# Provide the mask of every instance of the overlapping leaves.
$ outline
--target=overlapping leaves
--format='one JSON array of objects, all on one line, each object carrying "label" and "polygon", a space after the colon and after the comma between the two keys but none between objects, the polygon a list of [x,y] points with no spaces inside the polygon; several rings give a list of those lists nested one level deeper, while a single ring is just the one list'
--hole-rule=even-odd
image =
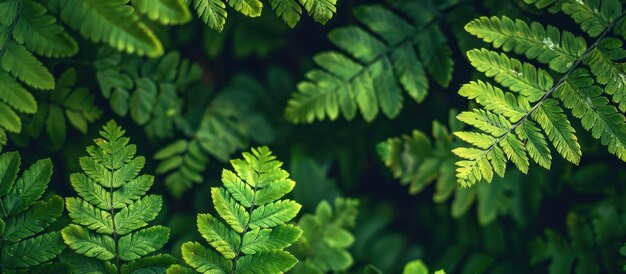
[{"label": "overlapping leaves", "polygon": [[73,223],[62,229],[63,240],[75,252],[64,259],[77,273],[84,269],[100,269],[104,273],[132,273],[133,271],[164,270],[176,260],[167,254],[147,255],[161,249],[169,237],[169,228],[159,225],[151,226],[147,224],[157,217],[162,205],[162,198],[158,195],[146,194],[154,182],[154,176],[139,174],[145,163],[144,157],[135,155],[137,149],[135,145],[129,144],[129,138],[123,136],[125,131],[112,120],[106,124],[101,132],[101,138],[95,140],[96,145],[87,147],[89,155],[80,158],[81,173],[75,173],[70,176],[72,186],[79,196],[66,198],[66,206]]},{"label": "overlapping leaves", "polygon": [[[198,214],[197,219],[198,230],[211,247],[207,247],[197,242],[188,242],[182,245],[183,260],[197,272],[228,273],[282,273],[292,268],[298,261],[292,254],[284,250],[295,242],[303,232],[298,226],[286,223],[296,216],[301,207],[297,202],[281,198],[293,189],[295,182],[288,178],[289,174],[281,168],[282,164],[267,147],[259,147],[243,154],[243,158],[230,161],[235,171],[224,170],[222,174],[223,187],[213,187],[210,194],[219,217],[208,214]],[[185,268],[181,266],[172,266],[171,273],[181,273]]]}]

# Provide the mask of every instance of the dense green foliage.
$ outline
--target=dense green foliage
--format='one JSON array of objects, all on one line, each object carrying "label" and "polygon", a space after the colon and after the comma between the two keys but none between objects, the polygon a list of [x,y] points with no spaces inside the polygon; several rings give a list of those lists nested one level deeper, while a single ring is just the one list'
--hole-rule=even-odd
[{"label": "dense green foliage", "polygon": [[612,274],[626,271],[626,76],[626,18],[623,0],[125,0],[0,0],[0,273],[418,273],[551,273]]}]

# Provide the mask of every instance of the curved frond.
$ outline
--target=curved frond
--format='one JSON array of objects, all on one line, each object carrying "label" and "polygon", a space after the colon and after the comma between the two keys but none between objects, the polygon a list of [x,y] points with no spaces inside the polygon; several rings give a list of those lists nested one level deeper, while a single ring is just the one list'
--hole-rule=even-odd
[{"label": "curved frond", "polygon": [[[378,5],[359,6],[355,11],[355,17],[363,26],[351,26],[339,28],[330,32],[328,40],[344,52],[332,51],[319,53],[312,59],[320,67],[306,72],[306,80],[298,84],[298,91],[294,93],[289,101],[285,111],[286,118],[295,123],[310,123],[316,120],[336,120],[340,115],[351,121],[359,110],[366,121],[370,122],[375,119],[380,111],[390,118],[398,116],[403,104],[403,89],[415,102],[422,102],[426,96],[429,84],[426,75],[426,70],[436,82],[445,87],[451,82],[453,62],[446,38],[440,28],[436,17],[427,22],[416,18],[412,23],[388,8]],[[437,10],[427,10],[423,13],[436,14]]]}]

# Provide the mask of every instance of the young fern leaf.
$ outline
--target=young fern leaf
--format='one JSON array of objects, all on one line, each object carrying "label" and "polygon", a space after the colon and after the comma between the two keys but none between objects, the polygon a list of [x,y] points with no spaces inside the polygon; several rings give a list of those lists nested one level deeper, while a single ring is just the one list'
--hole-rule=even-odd
[{"label": "young fern leaf", "polygon": [[201,71],[199,67],[188,60],[181,58],[179,52],[173,52],[156,59],[144,60],[135,56],[125,56],[120,53],[110,50],[101,50],[99,54],[99,58],[95,63],[97,71],[96,76],[104,97],[108,99],[112,110],[120,116],[130,115],[137,124],[144,125],[146,130],[151,137],[162,138],[172,135],[175,120],[180,114],[182,106],[182,95],[192,83],[197,82],[201,76]]},{"label": "young fern leaf", "polygon": [[[430,274],[429,268],[420,260],[413,260],[408,263],[404,266],[402,274]],[[372,265],[367,265],[364,273],[371,274],[383,274],[383,272],[376,268]],[[444,274],[447,273],[443,270],[438,270],[433,273],[436,274]]]},{"label": "young fern leaf", "polygon": [[18,173],[21,162],[19,153],[13,152],[0,154],[0,206],[1,210],[0,225],[0,272],[5,273],[13,273],[19,271],[37,270],[41,271],[43,267],[53,267],[48,262],[52,260],[64,250],[65,246],[62,241],[60,232],[41,233],[63,213],[63,199],[57,194],[45,201],[40,200],[48,186],[52,172],[52,163],[49,159],[39,160],[26,169],[18,179]]},{"label": "young fern leaf", "polygon": [[26,125],[23,133],[30,137],[36,138],[40,136],[44,129],[48,135],[52,148],[58,149],[65,143],[68,125],[68,123],[83,134],[87,133],[88,128],[88,124],[92,123],[99,118],[102,112],[95,104],[95,96],[87,89],[82,87],[74,88],[76,80],[76,70],[72,68],[63,73],[57,80],[54,91],[48,92],[40,92],[37,97],[39,104],[37,112]]},{"label": "young fern leaf", "polygon": [[176,260],[171,256],[163,254],[145,256],[162,248],[169,238],[169,228],[158,225],[148,227],[148,223],[156,218],[162,206],[162,196],[152,194],[146,195],[154,180],[153,176],[139,174],[146,160],[141,156],[135,157],[137,147],[129,143],[129,138],[123,136],[125,131],[112,120],[105,125],[100,133],[102,137],[95,140],[96,146],[87,147],[88,156],[80,157],[80,163],[83,173],[75,173],[70,176],[71,184],[80,197],[66,198],[66,206],[73,223],[62,229],[62,235],[65,242],[75,252],[66,261],[77,273],[82,269],[101,269],[105,273],[129,273],[150,269],[159,269],[163,271]]},{"label": "young fern leaf", "polygon": [[347,250],[354,242],[354,237],[348,229],[353,228],[358,214],[359,201],[355,199],[336,198],[334,204],[334,210],[327,201],[320,202],[316,209],[315,214],[306,214],[301,217],[298,223],[303,232],[302,237],[297,241],[293,247],[293,252],[300,261],[291,272],[296,274],[301,273],[325,273],[341,271],[347,271],[353,263],[353,259],[351,255]]},{"label": "young fern leaf", "polygon": [[[547,139],[565,159],[575,164],[579,163],[582,153],[574,130],[563,110],[561,104],[572,111],[573,116],[581,119],[582,126],[619,158],[626,161],[626,128],[624,114],[609,103],[602,90],[606,90],[607,95],[613,95],[613,101],[621,106],[624,95],[624,65],[616,63],[626,55],[621,47],[622,41],[607,36],[624,15],[617,16],[611,11],[602,11],[596,20],[584,19],[585,15],[572,12],[571,5],[588,5],[586,1],[562,3],[562,8],[592,36],[597,38],[591,46],[587,47],[582,37],[576,37],[568,32],[560,32],[553,26],[544,27],[537,23],[529,24],[504,17],[478,18],[467,24],[466,30],[506,52],[511,51],[550,65],[551,69],[562,75],[556,83],[548,72],[527,63],[523,63],[506,55],[485,49],[469,51],[467,55],[472,65],[499,84],[512,92],[504,91],[480,80],[464,85],[459,92],[462,96],[475,100],[481,106],[477,109],[459,114],[458,119],[478,129],[480,133],[472,132],[456,132],[457,136],[473,146],[456,148],[453,152],[464,159],[456,163],[458,182],[463,186],[469,186],[483,179],[490,182],[495,174],[503,177],[508,159],[525,173],[529,170],[530,159],[549,170],[551,162]],[[621,11],[621,4],[616,0],[602,1],[602,7],[611,7]],[[594,79],[583,65],[587,65],[595,75]],[[607,19],[608,25],[599,22]],[[601,33],[597,33],[597,28],[601,28]]]},{"label": "young fern leaf", "polygon": [[[95,42],[103,42],[116,49],[131,54],[145,55],[151,57],[159,56],[163,54],[163,46],[151,29],[145,24],[135,12],[134,8],[128,4],[129,0],[110,0],[106,1],[96,0],[50,0],[49,5],[60,12],[60,17],[66,24],[80,32],[85,37]],[[145,7],[140,5],[140,10],[145,10],[149,12]],[[157,2],[160,0],[153,0],[149,2]],[[141,3],[143,1],[132,1]]]},{"label": "young fern leaf", "polygon": [[[184,0],[187,4],[192,6],[196,11],[199,18],[209,27],[219,32],[223,30],[228,15],[225,2],[232,8],[244,15],[252,18],[261,16],[262,10],[264,6],[262,0]],[[269,0],[270,5],[277,16],[281,18],[289,27],[294,28],[299,21],[301,16],[303,7],[314,20],[322,24],[326,24],[332,17],[336,11],[336,0],[298,0],[281,0]]]},{"label": "young fern leaf", "polygon": [[376,118],[380,109],[389,119],[397,116],[402,108],[403,90],[415,101],[422,102],[426,96],[429,84],[426,76],[425,68],[436,82],[445,87],[451,80],[453,62],[447,41],[438,24],[438,18],[435,14],[447,12],[432,10],[420,11],[432,16],[431,20],[425,22],[421,16],[411,17],[412,3],[400,1],[391,1],[397,8],[406,12],[412,23],[382,5],[367,5],[356,8],[354,12],[355,17],[363,26],[350,26],[336,29],[330,32],[329,39],[336,46],[345,52],[329,51],[317,54],[312,60],[320,67],[306,72],[306,80],[298,84],[298,91],[294,92],[285,110],[285,117],[293,123],[311,123],[315,120],[337,119],[341,113],[346,120],[354,119],[358,108],[366,121],[370,122]]},{"label": "young fern leaf", "polygon": [[[292,268],[298,261],[293,255],[284,250],[298,240],[303,231],[298,227],[287,223],[297,215],[301,206],[293,200],[281,200],[279,199],[291,191],[296,184],[285,170],[281,169],[282,163],[275,158],[267,147],[252,148],[252,153],[243,153],[243,158],[230,161],[235,172],[224,169],[222,175],[223,187],[212,187],[211,194],[214,206],[221,220],[210,214],[198,214],[197,219],[198,230],[211,247],[207,248],[199,242],[188,242],[182,245],[183,260],[198,272],[205,273],[282,273]],[[179,273],[184,270],[179,266],[174,266],[167,273]]]}]

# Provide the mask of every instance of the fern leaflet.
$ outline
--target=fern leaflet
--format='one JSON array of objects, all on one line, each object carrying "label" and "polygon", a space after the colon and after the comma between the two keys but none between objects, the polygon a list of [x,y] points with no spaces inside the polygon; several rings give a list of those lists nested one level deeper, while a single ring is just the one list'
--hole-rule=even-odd
[{"label": "fern leaflet", "polygon": [[[558,99],[582,122],[582,126],[619,158],[626,161],[626,129],[624,114],[608,102],[602,91],[604,86],[607,95],[613,95],[613,102],[622,106],[624,65],[615,62],[625,56],[621,41],[607,36],[623,16],[621,6],[617,0],[590,3],[581,1],[563,3],[561,7],[563,11],[573,17],[590,36],[597,38],[591,46],[587,47],[582,37],[576,37],[568,32],[560,32],[553,26],[544,27],[537,23],[527,24],[519,20],[512,20],[506,17],[479,18],[467,24],[466,29],[471,33],[505,51],[511,51],[549,65],[552,70],[564,74],[556,83],[548,72],[535,66],[486,49],[468,51],[468,57],[474,67],[510,91],[503,91],[487,82],[473,81],[463,86],[459,92],[462,96],[475,100],[481,107],[459,114],[458,119],[476,128],[480,132],[456,132],[457,136],[473,146],[456,148],[453,152],[464,159],[456,163],[458,182],[463,186],[468,186],[483,179],[490,182],[495,174],[503,177],[508,159],[524,173],[528,171],[531,159],[548,170],[552,159],[547,139],[566,160],[578,165],[582,154],[574,129],[564,112]],[[580,5],[602,11],[598,14],[591,15],[581,11],[575,12],[573,8]],[[595,77],[591,76],[583,65],[588,65]],[[620,12],[619,16],[615,15],[615,10]]]},{"label": "fern leaflet", "polygon": [[436,82],[445,87],[451,82],[453,64],[451,52],[446,39],[438,24],[439,19],[435,14],[446,12],[448,10],[422,10],[430,20],[424,23],[423,17],[409,13],[416,10],[416,3],[404,1],[391,1],[394,6],[403,11],[414,21],[410,22],[389,9],[379,5],[367,5],[358,7],[354,13],[357,20],[366,27],[350,26],[336,29],[330,32],[329,39],[336,46],[345,52],[329,51],[317,54],[312,60],[320,67],[306,72],[307,80],[298,84],[298,91],[294,93],[289,101],[285,111],[286,118],[295,123],[310,123],[314,121],[327,119],[334,120],[341,114],[348,120],[353,119],[359,109],[366,122],[375,119],[380,109],[389,119],[397,116],[402,107],[404,89],[414,101],[422,102],[427,94],[428,86],[425,70],[429,72]]},{"label": "fern leaflet", "polygon": [[105,273],[129,273],[146,268],[157,268],[164,270],[176,260],[172,256],[164,254],[145,256],[162,248],[169,238],[169,228],[158,225],[148,227],[148,223],[156,218],[162,206],[162,198],[158,195],[145,195],[155,180],[151,175],[138,175],[146,160],[141,156],[135,157],[136,145],[128,144],[129,138],[123,136],[125,131],[112,120],[105,125],[100,133],[102,137],[95,140],[96,146],[87,147],[88,156],[80,157],[80,163],[83,173],[75,173],[70,176],[71,184],[80,197],[66,198],[66,206],[73,223],[62,229],[63,240],[75,253],[65,260],[77,273],[82,269],[103,269]]},{"label": "fern leaflet", "polygon": [[53,269],[49,262],[62,252],[66,248],[61,239],[61,232],[40,233],[61,216],[63,209],[63,199],[57,194],[45,201],[40,200],[48,186],[52,172],[52,163],[49,159],[39,160],[26,169],[18,179],[18,173],[21,163],[20,155],[16,152],[0,153],[0,206],[1,210],[0,227],[0,269],[3,273],[29,270],[38,271],[45,269]]},{"label": "fern leaflet", "polygon": [[[266,146],[252,149],[252,153],[243,153],[243,158],[230,161],[235,172],[224,170],[222,174],[223,187],[212,187],[211,194],[214,206],[222,221],[210,214],[199,214],[197,218],[198,231],[211,247],[207,248],[197,242],[188,242],[182,245],[183,260],[198,272],[225,273],[282,273],[292,268],[299,261],[285,249],[301,237],[302,231],[297,225],[285,224],[295,217],[301,208],[299,204],[291,200],[279,199],[291,191],[295,185],[294,181],[288,178],[289,174],[281,168],[281,164]],[[183,269],[179,266],[175,266],[167,272],[178,273]]]}]

